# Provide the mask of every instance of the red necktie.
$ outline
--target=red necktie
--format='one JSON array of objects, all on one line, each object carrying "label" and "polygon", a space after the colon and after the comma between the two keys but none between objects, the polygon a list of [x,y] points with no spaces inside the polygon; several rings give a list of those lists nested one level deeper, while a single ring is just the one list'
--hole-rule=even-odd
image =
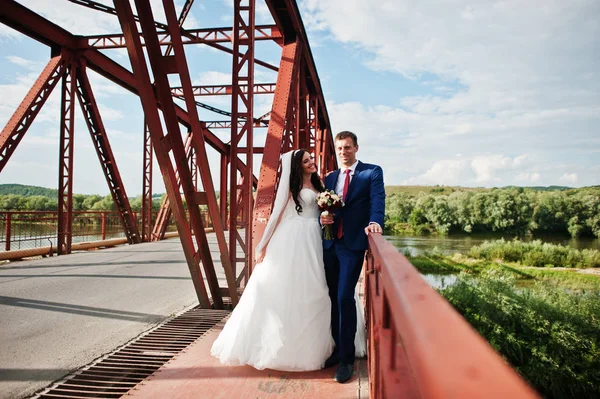
[{"label": "red necktie", "polygon": [[[350,175],[351,169],[346,169],[345,172],[346,174],[344,182],[343,191],[342,197],[344,201],[346,200],[346,196],[347,194],[350,181]],[[341,239],[343,235],[343,221],[344,220],[340,219],[337,232],[337,239]]]}]

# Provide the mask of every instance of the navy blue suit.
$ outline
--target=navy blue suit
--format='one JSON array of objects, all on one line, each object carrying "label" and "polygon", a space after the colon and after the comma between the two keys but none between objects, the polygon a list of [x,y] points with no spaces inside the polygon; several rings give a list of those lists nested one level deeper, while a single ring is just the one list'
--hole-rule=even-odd
[{"label": "navy blue suit", "polygon": [[[340,361],[346,364],[353,364],[355,355],[354,341],[357,327],[356,308],[354,293],[361,272],[365,251],[368,247],[368,238],[364,231],[370,222],[375,222],[384,227],[385,195],[382,167],[375,165],[363,163],[359,161],[349,185],[346,198],[344,198],[345,206],[335,212],[333,230],[335,236],[341,219],[343,219],[343,235],[341,239],[327,240],[323,241],[326,277],[332,304],[332,334],[334,338]],[[325,189],[334,190],[341,170],[337,170],[325,178]]]}]

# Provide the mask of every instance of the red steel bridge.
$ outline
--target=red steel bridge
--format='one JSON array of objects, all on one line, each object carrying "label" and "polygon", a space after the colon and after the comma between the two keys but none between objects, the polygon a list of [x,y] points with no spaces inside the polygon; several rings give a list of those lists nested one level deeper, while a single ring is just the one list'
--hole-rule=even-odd
[{"label": "red steel bridge", "polygon": [[[49,61],[0,134],[0,172],[3,170],[54,89],[61,91],[57,231],[57,254],[69,254],[73,248],[73,224],[74,120],[77,106],[81,109],[114,203],[126,242],[130,245],[164,239],[169,219],[174,219],[200,307],[218,309],[236,305],[243,287],[252,272],[254,247],[260,239],[273,204],[278,177],[278,161],[281,153],[297,148],[307,148],[314,153],[321,174],[338,167],[333,149],[332,129],[317,70],[297,4],[294,0],[264,0],[273,20],[272,25],[255,24],[256,0],[233,0],[233,27],[185,29],[185,21],[195,1],[187,0],[178,14],[172,0],[159,2],[115,0],[109,5],[89,0],[56,0],[56,8],[66,1],[104,13],[112,14],[119,23],[122,31],[104,35],[75,35],[14,0],[0,0],[0,22],[50,48]],[[374,398],[530,398],[537,397],[516,374],[419,275],[409,262],[380,236],[372,236],[365,266],[364,282],[369,345],[368,364],[369,395]],[[132,210],[88,74],[89,69],[139,97],[145,120],[138,132],[143,139],[143,201],[140,223]],[[231,56],[231,84],[200,86],[193,85],[185,48],[189,46],[207,46]],[[151,214],[153,159],[158,163],[167,193],[153,224]],[[277,65],[256,58],[257,46],[276,46],[282,54]],[[254,114],[254,97],[272,93],[272,110],[261,117]],[[219,110],[198,100],[207,96],[230,96],[230,111]],[[124,67],[100,50],[126,48],[132,70]],[[329,380],[315,380],[317,397],[336,396]],[[255,78],[258,67],[277,73],[276,82],[257,82]],[[218,259],[209,250],[206,227],[209,222],[218,244]],[[219,164],[208,164],[207,148],[215,149],[221,158]],[[218,120],[200,120],[199,108],[218,114]],[[216,263],[225,271],[226,286],[218,286]],[[255,129],[266,129],[266,141],[257,144]],[[228,141],[219,139],[215,129],[227,129],[230,133]],[[256,154],[261,159],[259,176],[254,175]],[[167,20],[159,23],[155,17],[159,11]],[[168,79],[175,77],[180,86],[173,87]]]}]

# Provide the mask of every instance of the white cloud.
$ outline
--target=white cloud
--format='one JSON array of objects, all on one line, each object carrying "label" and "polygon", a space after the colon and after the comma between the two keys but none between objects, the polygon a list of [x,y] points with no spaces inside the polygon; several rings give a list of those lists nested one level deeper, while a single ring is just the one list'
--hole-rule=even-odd
[{"label": "white cloud", "polygon": [[231,74],[219,71],[206,71],[200,73],[198,78],[194,80],[193,84],[198,85],[231,85]]},{"label": "white cloud", "polygon": [[541,178],[541,174],[537,172],[521,172],[516,176],[516,180],[523,183],[524,184],[535,183],[539,182]]},{"label": "white cloud", "polygon": [[576,184],[578,180],[578,177],[576,173],[564,173],[560,178],[559,180],[564,183],[572,184]]},{"label": "white cloud", "polygon": [[35,68],[35,67],[37,63],[33,61],[25,59],[21,57],[15,56],[6,56],[6,60],[7,59],[12,63],[25,68],[30,69]]},{"label": "white cloud", "polygon": [[426,171],[421,177],[416,179],[408,179],[416,184],[439,184],[454,185],[459,184],[464,180],[468,173],[468,163],[464,160],[441,160],[434,163],[429,170]]},{"label": "white cloud", "polygon": [[496,176],[496,172],[507,169],[511,169],[523,163],[522,160],[527,156],[523,155],[513,159],[503,155],[495,154],[496,155],[476,156],[471,162],[471,167],[476,175],[476,183],[490,183],[500,181],[500,179]]},{"label": "white cloud", "polygon": [[[360,150],[404,178],[392,177],[395,181],[404,181],[415,176],[422,177],[449,154],[462,153],[470,160],[475,179],[470,184],[514,184],[519,176],[529,182],[554,184],[561,174],[541,172],[560,163],[569,168],[586,169],[584,153],[598,153],[600,144],[592,139],[600,133],[600,59],[596,56],[600,47],[600,5],[597,1],[581,0],[566,3],[558,0],[525,2],[513,0],[472,3],[466,0],[441,3],[437,1],[387,1],[371,3],[357,0],[301,1],[305,24],[312,36],[327,37],[330,45],[357,48],[364,56],[365,64],[374,71],[374,78],[382,71],[395,73],[430,88],[431,94],[409,95],[395,100],[396,106],[388,98],[380,100],[386,106],[365,106],[359,103],[328,104],[334,130],[355,129],[373,148],[364,145]],[[598,184],[598,177],[589,172],[577,179],[579,184]]]}]

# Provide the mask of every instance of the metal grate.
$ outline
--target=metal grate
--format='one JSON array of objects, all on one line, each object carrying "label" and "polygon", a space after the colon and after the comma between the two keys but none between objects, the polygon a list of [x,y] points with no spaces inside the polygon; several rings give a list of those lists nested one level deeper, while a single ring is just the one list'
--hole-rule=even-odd
[{"label": "metal grate", "polygon": [[209,330],[231,312],[227,310],[218,310],[194,308],[170,320],[112,353],[77,371],[32,398],[119,398],[153,373],[163,365]]}]

